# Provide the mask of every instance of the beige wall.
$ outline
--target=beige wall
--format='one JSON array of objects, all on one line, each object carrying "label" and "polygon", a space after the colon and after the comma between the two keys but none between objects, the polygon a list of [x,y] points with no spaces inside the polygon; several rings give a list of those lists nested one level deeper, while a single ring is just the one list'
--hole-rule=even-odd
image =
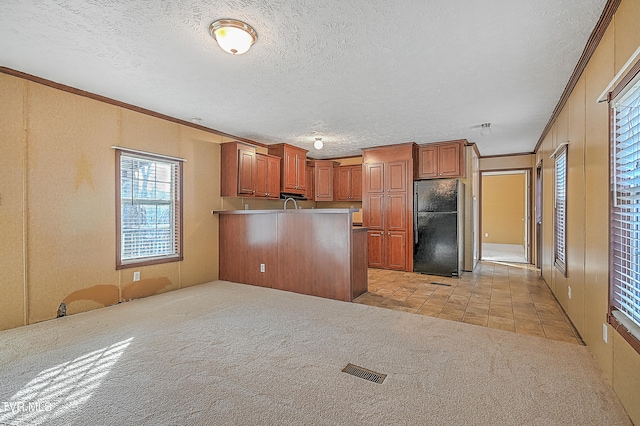
[{"label": "beige wall", "polygon": [[[0,73],[2,152],[0,159],[0,219],[3,229],[0,244],[3,296],[0,300],[0,330],[55,318],[60,304],[64,301],[70,314],[102,307],[128,297],[140,297],[215,280],[218,276],[217,217],[211,215],[211,210],[220,208],[219,184],[220,136],[142,114]],[[113,145],[185,158],[184,171],[184,261],[117,271],[115,267],[115,155]],[[142,272],[140,282],[132,283],[133,270]]]},{"label": "beige wall", "polygon": [[518,169],[527,169],[535,167],[536,156],[533,154],[524,154],[520,155],[497,156],[487,157],[481,157],[479,161],[479,167],[481,171]]},{"label": "beige wall", "polygon": [[524,245],[525,217],[525,195],[526,175],[524,173],[512,174],[482,175],[482,242],[489,243]]},{"label": "beige wall", "polygon": [[[573,322],[635,423],[640,424],[640,355],[606,323],[608,303],[608,234],[609,178],[608,104],[597,102],[598,97],[640,44],[640,35],[637,25],[640,20],[640,2],[636,0],[623,0],[613,20],[565,106],[537,152],[537,161],[543,162],[543,276]],[[553,160],[549,157],[556,147],[564,141],[568,141],[567,220],[567,278],[563,276],[553,265]],[[608,330],[608,342],[603,341],[603,324]],[[573,297],[567,297],[569,286]]]}]

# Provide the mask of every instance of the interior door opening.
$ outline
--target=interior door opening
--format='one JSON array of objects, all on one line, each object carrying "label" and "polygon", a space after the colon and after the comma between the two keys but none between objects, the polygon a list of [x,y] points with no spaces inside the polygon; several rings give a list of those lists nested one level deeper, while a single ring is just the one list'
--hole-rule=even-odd
[{"label": "interior door opening", "polygon": [[531,263],[531,239],[530,220],[531,216],[530,187],[530,169],[516,170],[492,171],[481,172],[481,197],[480,201],[481,215],[480,225],[481,255],[481,260],[490,261],[520,263]]}]

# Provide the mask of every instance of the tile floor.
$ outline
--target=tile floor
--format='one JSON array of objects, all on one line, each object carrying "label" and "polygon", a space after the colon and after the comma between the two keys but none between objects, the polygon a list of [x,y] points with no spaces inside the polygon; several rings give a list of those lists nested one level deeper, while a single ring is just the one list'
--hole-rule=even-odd
[{"label": "tile floor", "polygon": [[532,265],[497,263],[484,261],[479,263],[474,272],[465,272],[461,278],[443,277],[379,269],[369,269],[369,291],[357,298],[354,302],[477,325],[577,344],[583,344],[582,340],[536,269]]}]

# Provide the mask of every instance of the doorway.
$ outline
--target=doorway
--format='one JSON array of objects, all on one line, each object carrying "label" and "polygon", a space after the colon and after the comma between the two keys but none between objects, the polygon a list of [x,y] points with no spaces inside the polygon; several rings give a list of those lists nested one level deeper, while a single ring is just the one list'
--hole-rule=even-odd
[{"label": "doorway", "polygon": [[516,170],[492,171],[481,172],[481,224],[481,259],[488,261],[520,263],[530,263],[531,256],[530,249],[530,169]]}]

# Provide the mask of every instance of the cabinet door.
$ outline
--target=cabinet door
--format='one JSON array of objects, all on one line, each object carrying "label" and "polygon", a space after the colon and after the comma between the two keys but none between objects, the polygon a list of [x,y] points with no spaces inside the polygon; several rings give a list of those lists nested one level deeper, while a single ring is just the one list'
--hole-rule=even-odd
[{"label": "cabinet door", "polygon": [[438,146],[430,146],[428,147],[420,147],[418,152],[419,158],[419,167],[418,178],[423,179],[430,178],[434,178],[438,176]]},{"label": "cabinet door", "polygon": [[385,240],[383,231],[373,231],[369,230],[367,234],[368,234],[368,263],[369,267],[376,268],[384,268],[384,242]]},{"label": "cabinet door", "polygon": [[296,191],[298,184],[297,185],[298,176],[298,158],[297,153],[285,148],[283,161],[284,167],[282,171],[282,185],[283,191]]},{"label": "cabinet door", "polygon": [[460,149],[461,145],[457,143],[451,143],[453,144],[441,145],[439,148],[439,176],[444,177],[456,177],[460,176],[460,156],[461,154]]},{"label": "cabinet door", "polygon": [[364,192],[369,193],[383,193],[385,185],[384,172],[384,163],[373,163],[365,165],[365,172],[366,174],[365,179]]},{"label": "cabinet door", "polygon": [[254,195],[257,197],[267,197],[268,189],[267,190],[268,174],[268,157],[261,154],[255,154],[255,164]]},{"label": "cabinet door", "polygon": [[267,182],[266,189],[268,198],[279,199],[280,197],[280,158],[276,157],[269,156],[267,157],[268,161],[267,168]]},{"label": "cabinet door", "polygon": [[364,225],[371,230],[384,230],[385,223],[384,218],[385,214],[384,207],[385,194],[373,194],[367,194],[365,202],[367,207],[364,209]]},{"label": "cabinet door", "polygon": [[385,229],[388,231],[407,231],[407,193],[397,193],[389,193],[386,197],[386,213],[385,211],[386,224]]},{"label": "cabinet door", "polygon": [[358,165],[351,168],[351,180],[350,184],[351,194],[351,201],[362,201],[362,191],[363,187],[362,182],[362,166]]},{"label": "cabinet door", "polygon": [[315,189],[315,201],[333,201],[333,164],[318,164],[318,161],[315,166],[315,179],[314,183]]},{"label": "cabinet door", "polygon": [[306,153],[300,152],[296,152],[295,156],[296,160],[296,185],[294,189],[301,190],[303,194],[306,189]]},{"label": "cabinet door", "polygon": [[306,172],[306,180],[305,197],[309,200],[313,200],[315,199],[314,188],[314,167],[309,166],[305,166]]},{"label": "cabinet door", "polygon": [[406,266],[406,257],[407,249],[406,232],[399,232],[389,231],[386,236],[386,252],[387,268],[397,270],[405,270]]},{"label": "cabinet door", "polygon": [[407,161],[395,161],[386,163],[385,173],[386,177],[385,187],[388,192],[407,192],[407,182],[408,178],[407,171]]},{"label": "cabinet door", "polygon": [[252,195],[254,192],[255,154],[253,151],[242,149],[238,149],[238,194],[243,194]]},{"label": "cabinet door", "polygon": [[351,201],[351,183],[352,175],[350,167],[343,166],[334,169],[335,176],[334,183],[334,197],[335,201]]}]

